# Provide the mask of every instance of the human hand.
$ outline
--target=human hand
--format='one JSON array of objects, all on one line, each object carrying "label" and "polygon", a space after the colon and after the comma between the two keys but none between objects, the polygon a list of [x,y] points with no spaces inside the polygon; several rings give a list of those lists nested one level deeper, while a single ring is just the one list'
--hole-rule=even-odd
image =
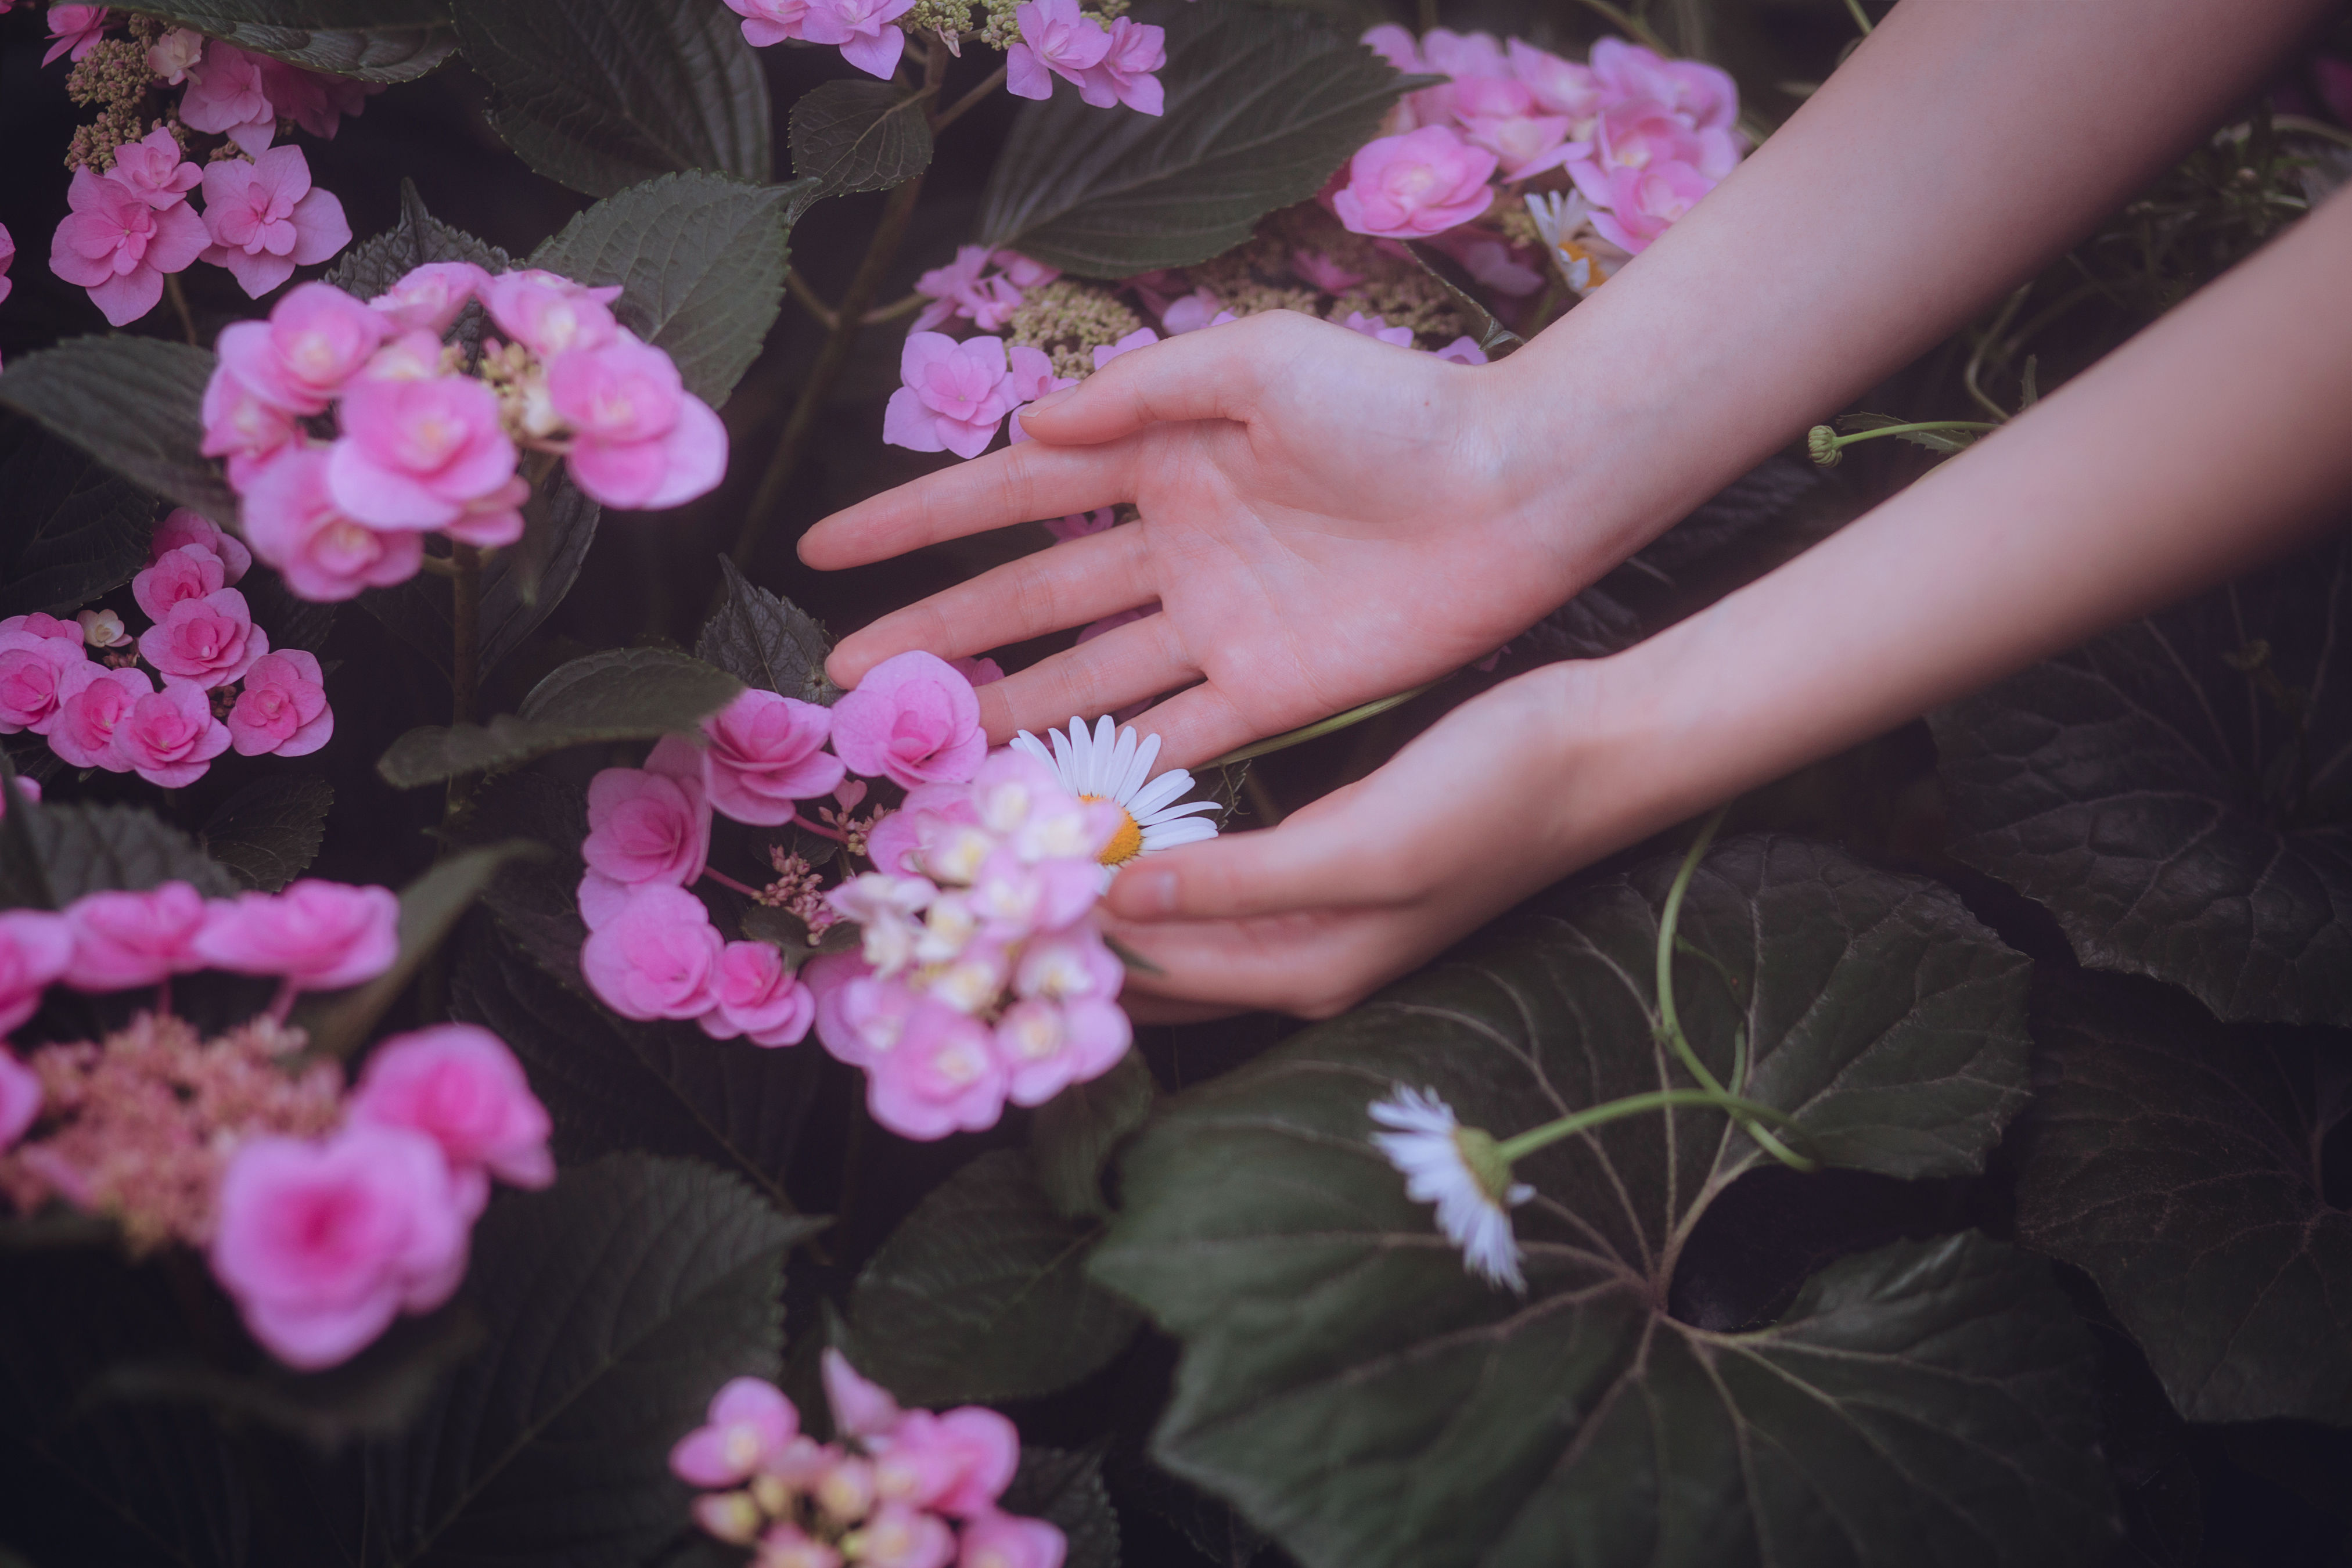
[{"label": "human hand", "polygon": [[950,538],[1132,500],[1143,521],[1032,554],[886,617],[841,642],[828,669],[848,686],[881,659],[913,647],[962,657],[1159,602],[1161,610],[982,689],[982,716],[993,741],[1189,687],[1139,721],[1179,766],[1429,681],[1488,654],[1570,595],[1607,561],[1587,561],[1556,537],[1559,496],[1546,479],[1571,437],[1532,418],[1507,363],[1472,369],[1399,349],[1298,314],[1276,312],[1194,332],[1121,356],[1080,385],[1024,416],[1033,440],[924,478],[824,520],[802,541],[802,558],[823,570],[862,564]]}]

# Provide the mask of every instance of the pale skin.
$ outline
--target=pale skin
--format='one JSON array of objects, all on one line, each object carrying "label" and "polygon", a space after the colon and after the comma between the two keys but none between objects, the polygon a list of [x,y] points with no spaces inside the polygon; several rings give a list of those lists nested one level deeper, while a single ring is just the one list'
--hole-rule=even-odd
[{"label": "pale skin", "polygon": [[[1129,354],[1026,419],[1033,441],[939,473],[826,519],[802,542],[811,565],[846,567],[958,535],[1133,500],[1144,521],[1027,557],[878,621],[842,643],[829,668],[842,684],[909,647],[959,658],[1160,599],[1162,611],[980,690],[992,740],[1187,687],[1136,721],[1180,766],[1444,675],[1494,649],[1728,482],[2032,274],[2186,148],[2326,8],[2316,0],[1905,0],[1819,94],[1698,208],[1588,301],[1508,360],[1477,370],[1438,363],[1300,316],[1257,317]],[[2254,258],[1990,438],[1776,573],[1620,656],[1535,669],[1461,706],[1370,776],[1265,829],[1154,856],[1121,872],[1109,899],[1116,932],[1162,970],[1128,982],[1138,1016],[1171,1019],[1259,1005],[1317,1017],[1338,1012],[1569,871],[2095,633],[2316,537],[2352,493],[2352,197],[2338,195]],[[1429,857],[1402,825],[1444,823],[1449,853]]]}]

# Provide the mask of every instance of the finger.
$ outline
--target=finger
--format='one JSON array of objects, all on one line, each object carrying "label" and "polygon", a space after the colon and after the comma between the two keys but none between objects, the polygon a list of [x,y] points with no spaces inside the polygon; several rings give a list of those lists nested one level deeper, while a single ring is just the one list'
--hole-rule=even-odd
[{"label": "finger", "polygon": [[1039,731],[1115,710],[1198,678],[1199,670],[1188,662],[1165,615],[1155,614],[1113,629],[1000,681],[978,689],[983,721],[992,741],[1002,741],[1020,730]]},{"label": "finger", "polygon": [[1284,330],[1269,317],[1255,317],[1193,331],[1125,353],[1071,388],[1040,400],[1022,414],[1024,428],[1036,442],[1088,446],[1111,441],[1155,422],[1236,417],[1255,402],[1264,388],[1267,342]]},{"label": "finger", "polygon": [[1391,924],[1385,917],[1323,910],[1265,919],[1142,925],[1111,921],[1111,932],[1160,972],[1128,974],[1119,1000],[1139,1020],[1181,1022],[1244,1008],[1265,1008],[1314,1018],[1333,1016],[1413,963],[1410,955],[1400,958]]},{"label": "finger", "polygon": [[801,540],[798,552],[803,563],[821,570],[835,570],[887,559],[931,543],[1023,522],[1087,511],[1133,498],[1135,454],[1130,445],[1097,446],[1080,449],[1049,447],[1032,440],[945,468],[850,507],[818,522]]},{"label": "finger", "polygon": [[1170,766],[1195,767],[1259,738],[1258,731],[1213,681],[1183,690],[1153,706],[1134,721],[1139,734],[1158,734],[1162,740],[1162,756]]},{"label": "finger", "polygon": [[1142,528],[1124,527],[1073,540],[1015,560],[887,616],[841,641],[827,661],[828,675],[844,688],[854,686],[875,663],[916,647],[952,659],[1079,626],[1151,602],[1157,596]]},{"label": "finger", "polygon": [[1233,835],[1155,854],[1130,865],[1115,879],[1107,901],[1115,915],[1136,921],[1234,920],[1312,910],[1343,909],[1398,902],[1407,894],[1393,825],[1364,820],[1366,813],[1350,805],[1285,823],[1274,828]]}]

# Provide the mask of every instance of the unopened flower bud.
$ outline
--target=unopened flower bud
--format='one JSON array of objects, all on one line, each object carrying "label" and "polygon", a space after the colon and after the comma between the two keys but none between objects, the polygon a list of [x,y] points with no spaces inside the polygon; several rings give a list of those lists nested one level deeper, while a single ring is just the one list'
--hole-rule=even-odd
[{"label": "unopened flower bud", "polygon": [[122,643],[126,637],[125,628],[119,614],[111,610],[82,610],[76,617],[81,626],[85,643],[91,647],[110,647]]},{"label": "unopened flower bud", "polygon": [[1842,458],[1842,449],[1836,431],[1831,426],[1818,425],[1810,429],[1807,439],[1808,453],[1813,461],[1825,468],[1836,467]]}]

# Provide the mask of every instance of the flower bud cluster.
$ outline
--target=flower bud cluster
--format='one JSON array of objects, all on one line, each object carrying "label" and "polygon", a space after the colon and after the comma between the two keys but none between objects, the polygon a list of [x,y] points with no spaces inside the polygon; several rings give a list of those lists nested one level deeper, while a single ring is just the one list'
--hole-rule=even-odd
[{"label": "flower bud cluster", "polygon": [[975,1405],[942,1412],[902,1411],[887,1393],[857,1374],[837,1349],[825,1350],[822,1371],[838,1438],[824,1445],[801,1431],[798,1409],[773,1384],[747,1376],[730,1381],[713,1397],[706,1424],[685,1436],[671,1451],[670,1468],[683,1481],[705,1489],[692,1506],[696,1523],[720,1541],[753,1548],[753,1568],[1061,1568],[1067,1548],[1060,1530],[1045,1521],[1004,1512],[998,1506],[1019,1465],[1018,1430],[1002,1415]]},{"label": "flower bud cluster", "polygon": [[[491,275],[467,262],[420,266],[366,304],[328,283],[308,283],[289,292],[263,321],[236,322],[219,334],[220,363],[205,395],[203,451],[225,458],[247,542],[304,598],[330,602],[406,580],[421,570],[427,533],[488,549],[519,541],[533,481],[517,471],[523,449],[563,459],[583,492],[605,505],[654,510],[676,506],[714,489],[726,469],[727,434],[713,410],[688,392],[670,356],[619,326],[608,308],[621,289],[589,287],[537,268]],[[488,342],[470,374],[462,350],[442,341],[476,300],[510,341]],[[312,426],[332,420],[333,440],[315,439]]]}]

